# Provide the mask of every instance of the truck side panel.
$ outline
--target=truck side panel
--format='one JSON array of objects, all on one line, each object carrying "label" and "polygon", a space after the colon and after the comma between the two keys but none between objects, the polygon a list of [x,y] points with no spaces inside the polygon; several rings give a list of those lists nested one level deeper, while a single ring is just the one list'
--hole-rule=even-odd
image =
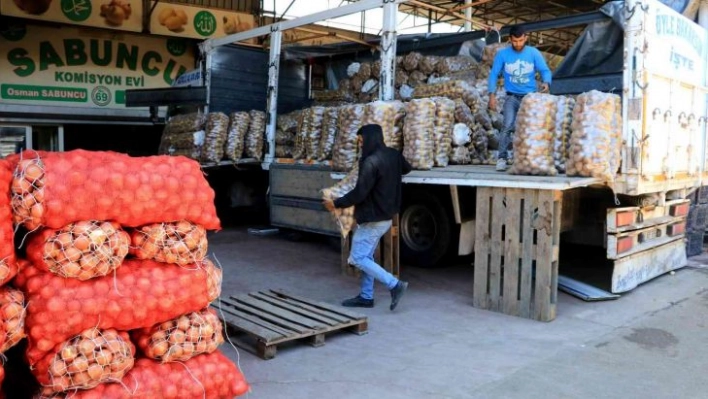
[{"label": "truck side panel", "polygon": [[[215,49],[212,55],[209,71],[211,75],[210,100],[210,111],[230,113],[236,111],[265,110],[266,106],[268,89],[268,54],[265,50],[236,46],[224,46]],[[279,78],[279,113],[285,113],[308,106],[308,81],[306,73],[306,66],[300,62],[289,61],[280,63],[281,67]]]},{"label": "truck side panel", "polygon": [[708,113],[706,102],[708,91],[706,87],[706,73],[708,38],[706,30],[657,1],[637,2],[628,18],[625,33],[625,57],[623,101],[624,139],[622,174],[616,187],[618,193],[637,195],[699,186],[705,172],[706,130],[705,118]]}]

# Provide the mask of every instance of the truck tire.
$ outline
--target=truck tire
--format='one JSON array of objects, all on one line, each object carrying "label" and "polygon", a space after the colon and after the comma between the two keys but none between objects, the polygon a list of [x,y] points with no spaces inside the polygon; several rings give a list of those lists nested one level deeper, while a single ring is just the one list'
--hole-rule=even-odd
[{"label": "truck tire", "polygon": [[440,261],[446,257],[451,246],[454,223],[448,208],[441,202],[439,198],[425,191],[416,190],[415,192],[407,193],[404,198],[400,219],[399,233],[401,258],[403,264],[421,267],[436,267]]}]

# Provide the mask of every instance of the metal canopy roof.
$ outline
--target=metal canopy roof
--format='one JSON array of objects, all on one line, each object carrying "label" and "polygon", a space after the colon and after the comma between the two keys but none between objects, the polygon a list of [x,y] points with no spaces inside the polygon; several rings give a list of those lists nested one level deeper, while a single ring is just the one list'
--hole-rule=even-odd
[{"label": "metal canopy roof", "polygon": [[[517,23],[532,22],[579,14],[598,10],[607,1],[601,0],[473,0],[471,5],[472,13],[472,29],[478,29],[488,27],[499,28]],[[465,0],[419,0],[402,4],[399,9],[402,12],[426,18],[439,22],[443,22],[462,26],[465,22],[464,16],[465,8]],[[574,42],[584,27],[579,26],[549,31],[542,31],[531,34],[531,43],[541,50],[557,54],[564,53]]]}]

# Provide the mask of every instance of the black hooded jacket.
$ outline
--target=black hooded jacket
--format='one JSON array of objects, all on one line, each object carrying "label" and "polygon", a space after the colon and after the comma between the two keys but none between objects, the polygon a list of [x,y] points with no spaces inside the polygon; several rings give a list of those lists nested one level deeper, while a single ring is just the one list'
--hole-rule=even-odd
[{"label": "black hooded jacket", "polygon": [[363,140],[361,158],[359,162],[359,173],[357,183],[354,189],[344,196],[334,201],[335,207],[340,208],[355,206],[355,218],[358,223],[365,223],[389,220],[400,211],[401,201],[401,176],[410,172],[411,167],[398,150],[386,147],[384,142],[382,128],[378,125],[365,125],[356,133],[362,136]]}]

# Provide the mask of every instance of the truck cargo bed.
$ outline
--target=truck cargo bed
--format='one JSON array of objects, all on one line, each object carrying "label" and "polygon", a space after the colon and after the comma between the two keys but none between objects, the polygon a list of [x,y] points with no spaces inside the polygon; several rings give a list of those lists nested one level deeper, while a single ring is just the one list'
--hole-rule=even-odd
[{"label": "truck cargo bed", "polygon": [[[485,187],[496,187],[530,189],[564,190],[581,187],[603,184],[602,179],[581,177],[569,177],[564,175],[552,176],[538,176],[516,175],[496,171],[494,166],[482,165],[451,165],[446,167],[436,168],[427,171],[415,170],[403,177],[403,183]],[[338,179],[343,177],[344,173],[333,173],[331,177]]]}]

